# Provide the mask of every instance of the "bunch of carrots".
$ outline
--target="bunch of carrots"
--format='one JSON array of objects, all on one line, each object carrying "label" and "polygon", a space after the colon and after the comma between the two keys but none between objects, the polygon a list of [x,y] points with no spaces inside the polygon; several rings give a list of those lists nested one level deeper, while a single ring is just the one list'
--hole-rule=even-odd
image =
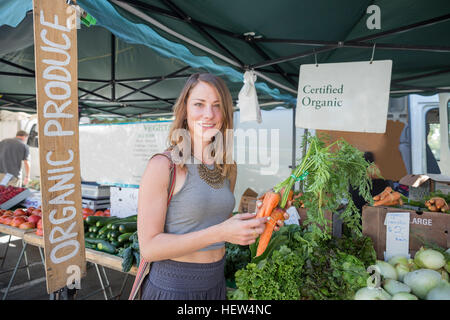
[{"label": "bunch of carrots", "polygon": [[444,213],[450,210],[449,206],[445,200],[446,199],[444,199],[440,197],[434,197],[425,202],[426,207],[431,211],[434,212],[444,212]]},{"label": "bunch of carrots", "polygon": [[256,254],[256,257],[261,255],[264,252],[268,245],[272,236],[273,231],[279,220],[284,220],[284,208],[287,202],[288,201],[292,200],[293,194],[292,190],[289,191],[286,202],[279,203],[282,200],[285,189],[283,189],[279,192],[272,190],[264,194],[259,200],[262,200],[263,202],[261,206],[257,211],[256,218],[268,217],[268,220],[266,224],[263,232],[260,236]]},{"label": "bunch of carrots", "polygon": [[403,200],[401,199],[401,195],[400,193],[395,191],[390,187],[386,187],[384,191],[377,195],[373,197],[374,202],[373,206],[388,206],[399,205],[403,205]]}]

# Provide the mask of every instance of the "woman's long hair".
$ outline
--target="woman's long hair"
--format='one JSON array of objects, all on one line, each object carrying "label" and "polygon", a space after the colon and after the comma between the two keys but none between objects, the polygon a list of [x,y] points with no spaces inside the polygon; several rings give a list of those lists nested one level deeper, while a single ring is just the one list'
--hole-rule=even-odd
[{"label": "woman's long hair", "polygon": [[[173,149],[181,140],[178,135],[174,134],[177,129],[183,129],[188,130],[187,123],[187,101],[192,89],[201,81],[210,84],[216,91],[219,98],[220,108],[222,115],[222,126],[220,130],[225,146],[214,157],[216,165],[222,169],[222,176],[230,177],[231,169],[235,164],[230,161],[233,149],[233,138],[225,135],[233,131],[233,103],[230,91],[222,79],[210,73],[196,73],[189,77],[176,102],[173,108],[175,118],[170,129],[168,138],[170,147],[168,149]],[[182,168],[185,165],[181,164]]]}]

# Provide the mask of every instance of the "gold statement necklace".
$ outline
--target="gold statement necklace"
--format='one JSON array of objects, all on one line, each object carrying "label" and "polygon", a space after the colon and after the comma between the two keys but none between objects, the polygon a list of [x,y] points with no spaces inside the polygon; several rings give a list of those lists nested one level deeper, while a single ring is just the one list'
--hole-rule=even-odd
[{"label": "gold statement necklace", "polygon": [[209,169],[205,164],[202,163],[197,166],[199,177],[204,181],[210,186],[215,189],[218,189],[222,187],[225,178],[222,174],[222,170],[215,164],[213,169]]}]

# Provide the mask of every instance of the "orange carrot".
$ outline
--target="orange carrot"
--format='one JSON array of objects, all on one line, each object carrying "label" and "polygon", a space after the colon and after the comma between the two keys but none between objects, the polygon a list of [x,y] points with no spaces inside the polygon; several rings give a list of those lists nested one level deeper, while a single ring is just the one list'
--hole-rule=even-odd
[{"label": "orange carrot", "polygon": [[382,200],[387,196],[393,192],[392,188],[390,187],[386,187],[384,191],[377,195],[373,197],[373,200],[377,201]]},{"label": "orange carrot", "polygon": [[270,241],[273,231],[279,220],[284,220],[284,212],[283,210],[279,208],[275,208],[270,216],[270,218],[266,223],[265,228],[259,239],[259,242],[256,254],[256,257],[261,255],[266,249]]},{"label": "orange carrot", "polygon": [[[287,202],[291,201],[293,198],[293,191],[292,188],[289,192],[287,200]],[[285,190],[285,188],[283,187],[280,192],[280,198],[282,198]]]},{"label": "orange carrot", "polygon": [[382,199],[374,203],[373,206],[386,206],[399,204],[399,199],[401,199],[401,194],[398,192],[392,192],[394,193],[390,193]]},{"label": "orange carrot", "polygon": [[274,208],[276,208],[281,198],[279,193],[274,192],[272,191],[268,191],[264,197],[263,203],[257,213],[256,218],[265,217],[269,216]]}]

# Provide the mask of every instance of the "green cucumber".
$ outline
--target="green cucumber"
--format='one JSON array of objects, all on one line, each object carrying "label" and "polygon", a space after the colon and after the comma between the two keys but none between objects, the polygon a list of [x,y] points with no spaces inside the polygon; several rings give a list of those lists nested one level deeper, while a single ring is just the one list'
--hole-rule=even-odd
[{"label": "green cucumber", "polygon": [[122,233],[132,233],[136,231],[137,229],[137,222],[126,222],[128,223],[124,223],[119,226],[119,232]]},{"label": "green cucumber", "polygon": [[108,224],[108,228],[110,229],[117,230],[120,224],[122,223],[133,222],[137,222],[137,215],[133,215],[125,218],[119,219],[120,220],[114,222],[110,224]]},{"label": "green cucumber", "polygon": [[116,250],[116,247],[109,242],[107,241],[102,241],[97,243],[97,249],[104,252],[111,254],[115,254]]},{"label": "green cucumber", "polygon": [[111,218],[115,218],[117,217],[112,217],[98,216],[90,215],[92,216],[87,216],[85,220],[88,225],[94,225],[98,222],[96,221],[111,219]]},{"label": "green cucumber", "polygon": [[102,227],[105,226],[110,223],[113,223],[120,220],[120,218],[114,217],[102,217],[107,219],[102,219],[97,221],[95,225],[98,227]]},{"label": "green cucumber", "polygon": [[97,233],[98,233],[99,229],[97,226],[91,226],[90,231],[90,232]]},{"label": "green cucumber", "polygon": [[109,232],[110,238],[111,239],[116,239],[122,234],[119,231],[115,230],[111,230],[110,234]]},{"label": "green cucumber", "polygon": [[96,244],[92,244],[88,242],[85,242],[85,248],[93,249],[97,249],[97,245]]},{"label": "green cucumber", "polygon": [[105,227],[107,226],[104,226],[100,228],[97,233],[99,234],[97,235],[101,235],[107,232],[109,230]]},{"label": "green cucumber", "polygon": [[118,237],[117,239],[119,243],[123,243],[129,240],[129,238],[134,234],[131,232],[129,233],[124,233],[119,236]]},{"label": "green cucumber", "polygon": [[121,242],[120,244],[119,242],[115,240],[111,240],[110,243],[117,248],[121,246]]},{"label": "green cucumber", "polygon": [[94,244],[96,245],[97,244],[101,241],[103,240],[100,239],[88,237],[85,237],[85,243]]}]

